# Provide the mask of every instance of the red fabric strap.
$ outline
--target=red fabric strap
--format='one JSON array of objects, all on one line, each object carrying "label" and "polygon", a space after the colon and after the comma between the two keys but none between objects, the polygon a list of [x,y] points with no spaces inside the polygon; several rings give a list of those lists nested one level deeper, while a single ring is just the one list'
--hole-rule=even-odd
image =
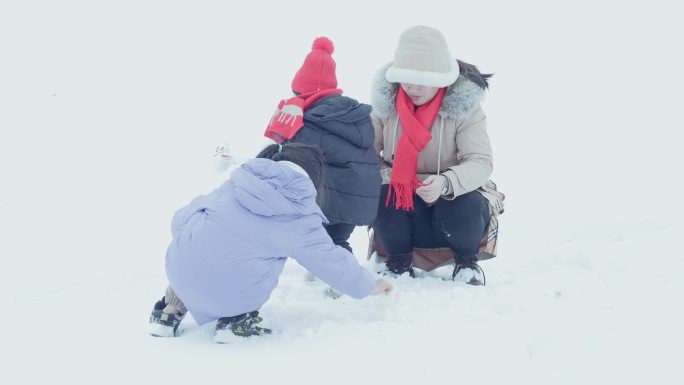
[{"label": "red fabric strap", "polygon": [[322,98],[334,94],[340,94],[344,91],[340,89],[327,89],[319,91],[315,91],[299,95],[289,99],[281,100],[266,129],[264,135],[279,143],[281,143],[292,138],[299,130],[304,125],[303,120],[303,114],[313,103]]}]

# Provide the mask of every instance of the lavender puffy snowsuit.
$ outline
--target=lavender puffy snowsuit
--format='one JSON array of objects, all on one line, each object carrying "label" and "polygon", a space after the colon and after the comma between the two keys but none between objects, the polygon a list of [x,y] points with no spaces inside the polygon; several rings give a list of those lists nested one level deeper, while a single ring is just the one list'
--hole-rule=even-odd
[{"label": "lavender puffy snowsuit", "polygon": [[172,223],[173,240],[166,254],[166,271],[170,284],[200,325],[223,317],[232,316],[259,309],[267,300],[276,286],[287,257],[291,257],[332,287],[355,298],[363,298],[372,292],[375,280],[370,272],[359,265],[354,256],[343,248],[334,245],[322,225],[327,220],[315,202],[316,192],[310,179],[282,164],[266,159],[252,159],[231,174],[231,179],[207,195],[201,195],[175,213]]}]

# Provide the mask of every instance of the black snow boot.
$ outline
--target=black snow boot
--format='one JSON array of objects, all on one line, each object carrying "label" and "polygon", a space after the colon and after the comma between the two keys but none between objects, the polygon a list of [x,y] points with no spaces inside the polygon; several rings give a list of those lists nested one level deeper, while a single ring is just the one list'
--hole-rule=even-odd
[{"label": "black snow boot", "polygon": [[389,256],[385,264],[386,264],[387,271],[397,275],[401,275],[407,272],[409,273],[410,277],[415,278],[415,273],[413,269],[412,256],[412,252],[407,253],[399,254]]},{"label": "black snow boot", "polygon": [[455,265],[452,277],[453,281],[459,281],[476,286],[484,286],[486,282],[485,274],[481,267],[477,263],[476,259],[473,257],[463,257],[455,256]]},{"label": "black snow boot", "polygon": [[164,313],[162,311],[167,305],[165,302],[165,296],[162,299],[156,302],[150,316],[149,334],[158,337],[171,337],[175,336],[178,328],[185,314],[180,314],[176,315]]},{"label": "black snow boot", "polygon": [[216,333],[214,341],[218,343],[228,343],[233,336],[246,337],[267,335],[272,333],[271,329],[256,326],[256,324],[261,322],[263,318],[259,316],[259,311],[253,311],[251,312],[242,314],[237,316],[220,318],[217,322],[215,329]]}]

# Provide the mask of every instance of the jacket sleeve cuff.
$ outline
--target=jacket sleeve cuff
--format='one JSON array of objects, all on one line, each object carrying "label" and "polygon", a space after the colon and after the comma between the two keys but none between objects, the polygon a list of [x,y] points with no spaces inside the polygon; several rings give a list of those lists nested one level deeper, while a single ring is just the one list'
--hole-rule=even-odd
[{"label": "jacket sleeve cuff", "polygon": [[441,174],[446,177],[448,186],[447,189],[446,193],[442,194],[441,197],[448,200],[452,200],[455,199],[454,189],[453,185],[452,178],[456,178],[456,176],[454,172],[450,170],[448,170]]}]

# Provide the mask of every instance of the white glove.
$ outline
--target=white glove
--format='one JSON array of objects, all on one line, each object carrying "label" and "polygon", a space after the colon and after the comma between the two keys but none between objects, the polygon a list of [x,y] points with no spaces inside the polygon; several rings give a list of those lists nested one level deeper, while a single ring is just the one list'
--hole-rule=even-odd
[{"label": "white glove", "polygon": [[439,174],[440,175],[431,175],[423,180],[423,186],[418,187],[416,190],[416,194],[422,198],[425,202],[429,204],[435,202],[445,192],[444,190],[448,188],[448,182],[447,178],[443,175]]},{"label": "white glove", "polygon": [[214,169],[218,172],[223,172],[227,170],[230,165],[234,163],[234,158],[231,151],[228,143],[225,142],[221,145],[217,146],[214,154],[211,159]]},{"label": "white glove", "polygon": [[373,291],[370,295],[386,294],[390,293],[393,289],[393,286],[389,283],[382,279],[377,279],[375,283],[375,286]]},{"label": "white glove", "polygon": [[392,169],[391,167],[387,167],[380,170],[380,171],[382,182],[382,184],[389,184],[391,179],[391,175]]}]

